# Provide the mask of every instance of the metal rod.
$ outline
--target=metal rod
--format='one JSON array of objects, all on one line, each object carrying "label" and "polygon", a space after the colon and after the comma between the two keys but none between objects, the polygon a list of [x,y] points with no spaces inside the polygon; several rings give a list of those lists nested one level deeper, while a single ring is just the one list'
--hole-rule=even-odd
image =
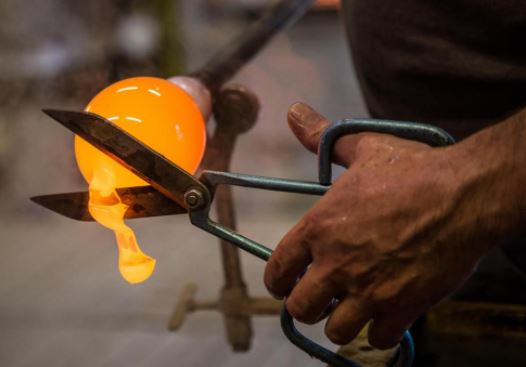
[{"label": "metal rod", "polygon": [[211,234],[224,240],[257,257],[265,261],[268,261],[273,251],[267,247],[240,234],[225,226],[211,220],[208,216],[208,210],[206,209],[190,210],[190,217],[191,223]]},{"label": "metal rod", "polygon": [[213,186],[222,185],[230,185],[248,187],[275,191],[295,193],[314,195],[323,195],[328,191],[329,186],[320,185],[319,183],[306,181],[293,180],[270,177],[226,172],[204,171],[202,174],[205,179]]},{"label": "metal rod", "polygon": [[[223,171],[229,169],[231,157],[233,152],[237,136],[227,124],[218,121],[216,131],[207,148],[207,158],[210,158],[203,165],[204,167],[217,169]],[[239,258],[239,250],[224,240],[220,240],[223,269],[225,280],[225,287],[238,286],[246,287],[242,278],[242,271]],[[215,196],[215,207],[218,218],[218,222],[236,231],[237,226],[231,188],[227,186],[223,186],[216,191]]]},{"label": "metal rod", "polygon": [[[238,86],[227,86],[218,91],[215,95],[214,104],[214,115],[217,125],[213,137],[207,147],[206,157],[202,167],[224,171],[228,171],[238,136],[249,129],[256,122],[259,109],[258,98],[245,88]],[[220,246],[225,286],[221,289],[220,306],[224,319],[227,338],[234,351],[245,351],[250,348],[253,332],[250,312],[245,312],[250,300],[243,276],[239,249],[223,239],[220,239]],[[215,206],[218,222],[236,231],[237,226],[232,188],[228,186],[221,186],[215,192]]]},{"label": "metal rod", "polygon": [[212,91],[216,90],[220,87],[234,75],[264,47],[273,37],[287,26],[292,23],[304,14],[315,0],[282,0],[276,2],[270,6],[263,16],[253,24],[236,39],[223,48],[217,53],[202,67],[189,75],[199,79]]}]

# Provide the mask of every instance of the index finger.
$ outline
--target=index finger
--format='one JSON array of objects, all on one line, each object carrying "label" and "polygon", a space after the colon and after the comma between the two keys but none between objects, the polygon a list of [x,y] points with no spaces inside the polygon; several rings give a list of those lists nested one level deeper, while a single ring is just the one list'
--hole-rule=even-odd
[{"label": "index finger", "polygon": [[266,266],[264,276],[264,282],[270,293],[277,297],[281,298],[287,296],[295,285],[298,278],[304,270],[312,261],[312,259],[307,239],[305,235],[305,219],[302,219],[285,235],[276,248],[270,258]]}]

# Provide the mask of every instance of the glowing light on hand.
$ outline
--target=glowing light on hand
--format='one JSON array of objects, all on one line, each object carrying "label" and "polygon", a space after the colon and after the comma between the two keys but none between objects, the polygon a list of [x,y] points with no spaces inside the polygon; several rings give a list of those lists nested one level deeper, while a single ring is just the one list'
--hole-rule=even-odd
[{"label": "glowing light on hand", "polygon": [[[177,86],[163,79],[148,77],[137,77],[120,81],[104,89],[87,105],[86,111],[101,115],[150,147],[189,172],[194,173],[198,167],[204,152],[206,137],[204,121],[196,104],[190,96]],[[89,184],[89,210],[94,219],[102,225],[114,231],[119,249],[119,269],[122,276],[130,283],[139,283],[149,278],[155,267],[155,260],[142,252],[136,240],[133,230],[124,223],[124,215],[128,208],[119,198],[115,188],[146,185],[144,181],[92,146],[76,135],[75,140],[75,152],[78,165],[83,176]]]}]

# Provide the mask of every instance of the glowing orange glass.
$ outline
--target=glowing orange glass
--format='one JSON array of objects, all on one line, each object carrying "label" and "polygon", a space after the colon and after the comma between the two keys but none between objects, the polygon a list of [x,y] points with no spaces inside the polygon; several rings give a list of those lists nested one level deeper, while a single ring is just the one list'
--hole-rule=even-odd
[{"label": "glowing orange glass", "polygon": [[[194,173],[198,167],[204,152],[206,141],[205,123],[197,105],[189,95],[177,86],[164,79],[149,77],[136,77],[116,82],[97,94],[88,105],[85,110],[101,115],[170,160],[189,172]],[[119,198],[114,188],[147,185],[143,180],[77,136],[75,136],[75,152],[78,165],[83,176],[89,184],[89,211],[96,221],[115,232],[119,253],[119,271],[129,283],[138,283],[147,279],[154,272],[155,260],[142,252],[136,240],[133,230],[124,223],[124,215],[128,207]]]}]

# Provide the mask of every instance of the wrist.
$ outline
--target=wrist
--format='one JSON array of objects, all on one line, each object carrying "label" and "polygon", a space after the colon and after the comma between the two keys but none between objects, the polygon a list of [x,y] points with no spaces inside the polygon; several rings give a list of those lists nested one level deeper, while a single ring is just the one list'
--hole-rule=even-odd
[{"label": "wrist", "polygon": [[526,113],[516,115],[511,119],[484,130],[461,142],[445,149],[447,158],[451,163],[456,182],[456,197],[460,218],[471,226],[471,236],[490,248],[501,244],[519,235],[523,234],[526,215],[526,179],[525,170],[521,168],[526,160],[526,152],[522,143],[525,139]]}]

